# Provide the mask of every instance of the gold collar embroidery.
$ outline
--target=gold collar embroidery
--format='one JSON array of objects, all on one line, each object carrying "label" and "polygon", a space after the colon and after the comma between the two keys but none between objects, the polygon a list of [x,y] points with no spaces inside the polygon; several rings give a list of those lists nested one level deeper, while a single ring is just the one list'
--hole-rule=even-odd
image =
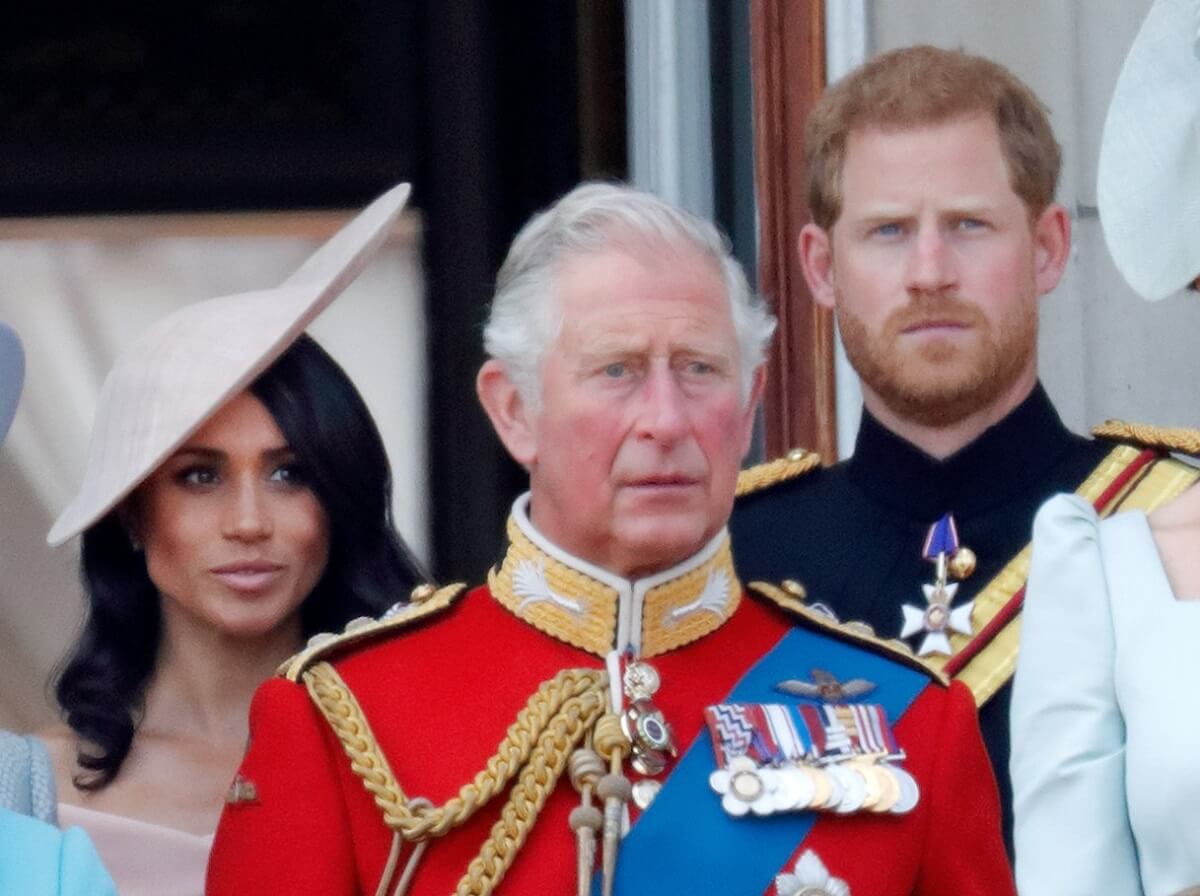
[{"label": "gold collar embroidery", "polygon": [[742,587],[735,573],[727,531],[723,530],[695,555],[667,571],[631,582],[570,555],[548,542],[533,526],[527,515],[529,494],[516,500],[507,524],[509,546],[501,564],[489,573],[488,585],[494,598],[519,618],[549,635],[601,657],[631,645],[635,654],[649,659],[711,634],[733,615],[742,597]]}]

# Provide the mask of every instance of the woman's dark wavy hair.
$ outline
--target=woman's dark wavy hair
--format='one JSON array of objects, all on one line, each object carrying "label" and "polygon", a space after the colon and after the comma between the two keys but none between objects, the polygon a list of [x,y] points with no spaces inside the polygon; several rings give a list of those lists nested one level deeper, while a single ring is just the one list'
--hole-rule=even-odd
[{"label": "woman's dark wavy hair", "polygon": [[[339,365],[312,339],[305,334],[249,386],[249,391],[266,406],[285,437],[329,521],[330,547],[328,564],[320,580],[300,608],[304,637],[320,631],[339,630],[354,617],[376,615],[408,594],[424,577],[420,566],[396,532],[391,513],[392,476],[381,436],[359,393]],[[82,536],[81,572],[89,610],[82,632],[66,658],[54,690],[66,722],[83,740],[77,759],[84,773],[74,783],[82,789],[99,790],[114,780],[127,756],[140,719],[145,690],[156,663],[161,625],[160,597],[147,572],[144,554],[134,549],[118,509],[87,529]]]}]

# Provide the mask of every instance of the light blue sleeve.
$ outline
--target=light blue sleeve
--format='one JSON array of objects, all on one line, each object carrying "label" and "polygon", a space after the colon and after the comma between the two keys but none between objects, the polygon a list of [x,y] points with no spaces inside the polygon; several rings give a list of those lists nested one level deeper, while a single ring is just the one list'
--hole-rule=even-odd
[{"label": "light blue sleeve", "polygon": [[0,731],[0,806],[18,813],[35,817],[52,825],[57,824],[55,791],[51,762],[45,747],[38,738],[27,735],[19,735],[6,731]]},{"label": "light blue sleeve", "polygon": [[1098,893],[1143,894],[1125,799],[1125,728],[1113,689],[1114,637],[1107,585],[1098,538],[1098,519],[1091,505],[1076,496],[1060,495],[1046,503],[1035,519],[1032,563],[1023,612],[1021,642],[1012,701],[1012,747],[1010,765],[1014,794],[1016,877],[1020,896],[1091,896]]},{"label": "light blue sleeve", "polygon": [[70,828],[63,832],[60,854],[59,879],[59,896],[116,896],[116,889],[111,878],[103,866],[91,842],[81,828]]},{"label": "light blue sleeve", "polygon": [[80,829],[74,828],[64,832],[32,817],[0,808],[0,896],[115,896],[116,890],[110,877],[103,867],[87,835]]}]

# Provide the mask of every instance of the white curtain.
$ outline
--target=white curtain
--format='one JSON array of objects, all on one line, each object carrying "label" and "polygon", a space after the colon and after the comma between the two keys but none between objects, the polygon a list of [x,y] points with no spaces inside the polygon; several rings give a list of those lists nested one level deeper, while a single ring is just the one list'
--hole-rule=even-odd
[{"label": "white curtain", "polygon": [[[44,684],[81,622],[82,595],[77,576],[78,540],[53,550],[45,545],[45,532],[79,486],[96,396],[115,355],[139,330],[176,307],[205,298],[279,284],[347,216],[341,215],[260,215],[5,222],[0,226],[0,317],[20,332],[27,354],[26,386],[15,421],[0,457],[0,726],[28,731],[53,719]],[[394,510],[401,532],[421,557],[427,555],[425,324],[416,219],[410,216],[360,279],[322,315],[310,330],[356,382],[377,421],[388,448],[395,481]]]},{"label": "white curtain", "polygon": [[1151,0],[874,0],[868,4],[868,42],[872,54],[918,42],[965,49],[999,61],[1025,80],[1050,108],[1052,124],[1065,153],[1059,200],[1073,212],[1074,250],[1065,280],[1042,304],[1040,354],[1042,378],[1069,426],[1081,432],[1109,417],[1172,425],[1200,426],[1195,383],[1200,382],[1200,353],[1193,348],[1200,329],[1200,299],[1185,293],[1153,306],[1140,301],[1128,288],[1110,261],[1095,213],[1095,174],[1104,116],[1123,59]]}]

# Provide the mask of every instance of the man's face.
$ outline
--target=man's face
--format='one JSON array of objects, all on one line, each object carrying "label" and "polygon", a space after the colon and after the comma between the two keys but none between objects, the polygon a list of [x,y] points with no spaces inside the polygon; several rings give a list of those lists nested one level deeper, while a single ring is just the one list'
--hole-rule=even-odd
[{"label": "man's face", "polygon": [[989,117],[979,116],[934,125],[893,130],[870,128],[850,133],[842,175],[843,209],[830,234],[810,225],[801,239],[801,253],[815,297],[835,309],[847,354],[863,382],[864,396],[900,418],[929,426],[946,426],[997,405],[1006,412],[1026,395],[1036,381],[1037,298],[1057,285],[1066,257],[1054,241],[1070,239],[1063,209],[1052,205],[1035,222],[1013,189],[995,125]]},{"label": "man's face", "polygon": [[748,446],[761,374],[756,374],[748,402],[742,400],[738,345],[723,280],[715,263],[696,254],[658,247],[614,249],[570,257],[559,271],[556,288],[564,325],[544,358],[540,407],[520,411],[528,418],[527,438],[504,441],[530,472],[532,521],[546,537],[572,554],[631,578],[668,568],[695,553],[722,528],[730,514],[739,464]]}]

